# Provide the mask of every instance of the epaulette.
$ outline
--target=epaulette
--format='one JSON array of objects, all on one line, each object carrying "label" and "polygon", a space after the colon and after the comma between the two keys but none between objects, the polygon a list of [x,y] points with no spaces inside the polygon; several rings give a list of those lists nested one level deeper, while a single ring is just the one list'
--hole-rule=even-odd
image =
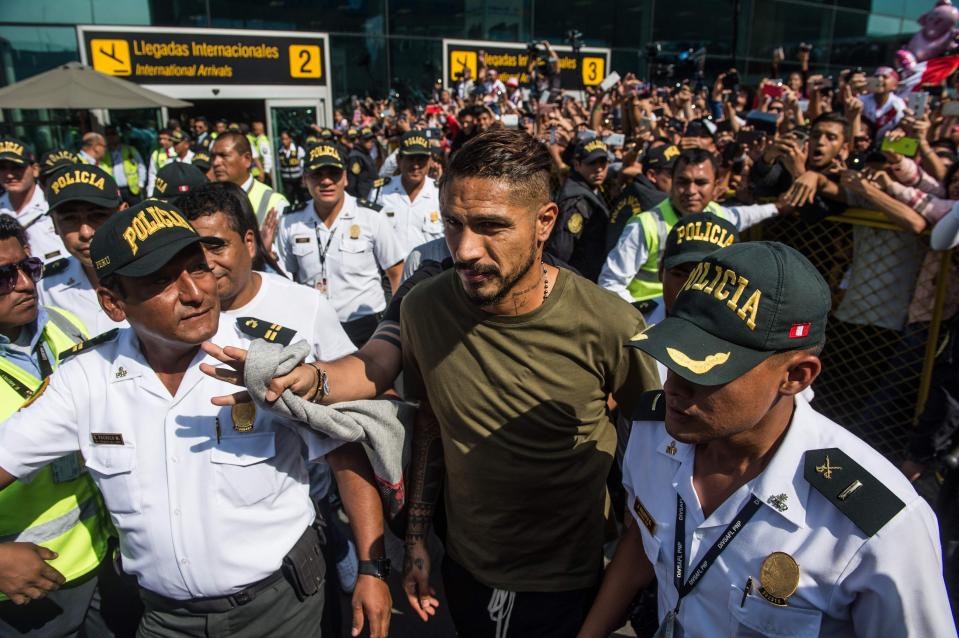
[{"label": "epaulette", "polygon": [[362,207],[370,209],[374,211],[379,212],[383,209],[383,205],[377,204],[368,200],[364,199],[358,199],[357,202]]},{"label": "epaulette", "polygon": [[267,341],[278,343],[284,346],[289,345],[292,339],[296,334],[296,331],[278,324],[250,317],[238,317],[236,321],[237,328],[243,333],[255,339],[261,338]]},{"label": "epaulette", "polygon": [[288,214],[300,212],[304,210],[308,207],[313,200],[309,200],[302,202],[295,206],[290,206],[285,209],[284,214]]},{"label": "epaulette", "polygon": [[632,419],[635,421],[648,421],[659,422],[665,420],[666,410],[666,403],[663,389],[644,392],[641,396],[634,410]]},{"label": "epaulette", "polygon": [[93,348],[102,344],[113,340],[119,335],[119,328],[115,328],[101,334],[76,344],[70,348],[60,353],[58,361],[62,362],[75,355]]},{"label": "epaulette", "polygon": [[804,477],[809,483],[858,527],[865,534],[871,537],[905,507],[904,503],[884,485],[838,448],[805,451]]},{"label": "epaulette", "polygon": [[388,177],[377,178],[379,179],[374,180],[373,185],[374,188],[381,188],[391,182],[393,178],[386,176]]},{"label": "epaulette", "polygon": [[69,265],[69,258],[60,258],[45,264],[43,269],[42,278],[52,277],[65,271]]},{"label": "epaulette", "polygon": [[632,305],[644,315],[644,316],[655,310],[658,306],[660,302],[655,299],[649,299],[647,300],[633,302]]}]

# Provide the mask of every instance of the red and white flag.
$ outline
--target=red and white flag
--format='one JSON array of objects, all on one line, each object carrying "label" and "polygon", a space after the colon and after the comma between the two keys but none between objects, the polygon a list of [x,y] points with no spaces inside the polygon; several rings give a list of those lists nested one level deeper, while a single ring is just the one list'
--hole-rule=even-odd
[{"label": "red and white flag", "polygon": [[899,95],[904,96],[912,92],[919,92],[924,85],[937,85],[950,76],[959,66],[959,55],[948,55],[917,63],[911,70],[901,72],[901,78],[896,91]]},{"label": "red and white flag", "polygon": [[792,325],[789,334],[789,338],[794,339],[799,338],[803,338],[808,336],[810,331],[811,323],[798,323]]}]

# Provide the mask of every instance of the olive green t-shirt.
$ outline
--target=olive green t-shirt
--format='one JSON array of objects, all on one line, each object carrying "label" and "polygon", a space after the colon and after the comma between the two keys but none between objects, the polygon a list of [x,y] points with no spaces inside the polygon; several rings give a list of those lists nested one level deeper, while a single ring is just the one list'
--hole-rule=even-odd
[{"label": "olive green t-shirt", "polygon": [[641,393],[660,386],[654,361],[625,343],[645,326],[640,312],[615,295],[566,270],[561,269],[550,295],[538,309],[518,317],[486,314],[467,298],[453,269],[416,286],[402,302],[401,319],[405,393],[409,400],[427,399],[440,424],[446,472],[445,493],[448,522],[447,552],[476,578],[488,586],[514,591],[564,592],[596,585],[601,573],[605,518],[608,506],[605,481],[615,452],[616,434],[606,405],[610,393],[628,414]]}]

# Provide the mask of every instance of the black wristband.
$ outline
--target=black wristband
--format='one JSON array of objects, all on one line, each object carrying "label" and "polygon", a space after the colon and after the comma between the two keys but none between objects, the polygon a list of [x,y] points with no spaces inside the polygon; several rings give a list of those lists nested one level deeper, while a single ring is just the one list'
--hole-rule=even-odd
[{"label": "black wristband", "polygon": [[387,580],[391,572],[391,561],[388,559],[379,559],[375,560],[360,560],[358,563],[358,574],[367,575],[373,576],[382,580]]}]

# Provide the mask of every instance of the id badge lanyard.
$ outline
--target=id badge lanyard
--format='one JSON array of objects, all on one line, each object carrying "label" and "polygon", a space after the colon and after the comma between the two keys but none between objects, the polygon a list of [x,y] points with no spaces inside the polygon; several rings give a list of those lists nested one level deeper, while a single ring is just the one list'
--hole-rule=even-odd
[{"label": "id badge lanyard", "polygon": [[673,635],[673,629],[682,599],[691,592],[724,550],[742,530],[762,505],[761,501],[754,496],[750,496],[749,500],[706,553],[691,572],[688,579],[685,578],[686,567],[685,523],[687,507],[681,495],[677,494],[677,506],[674,545],[674,585],[678,593],[678,599],[674,609],[668,612],[654,638],[665,638]]},{"label": "id badge lanyard", "polygon": [[326,297],[329,298],[329,289],[327,273],[327,256],[338,227],[331,230],[328,238],[325,244],[321,240],[320,225],[315,225],[315,231],[317,240],[318,254],[321,266],[320,278],[316,283],[315,287]]}]

